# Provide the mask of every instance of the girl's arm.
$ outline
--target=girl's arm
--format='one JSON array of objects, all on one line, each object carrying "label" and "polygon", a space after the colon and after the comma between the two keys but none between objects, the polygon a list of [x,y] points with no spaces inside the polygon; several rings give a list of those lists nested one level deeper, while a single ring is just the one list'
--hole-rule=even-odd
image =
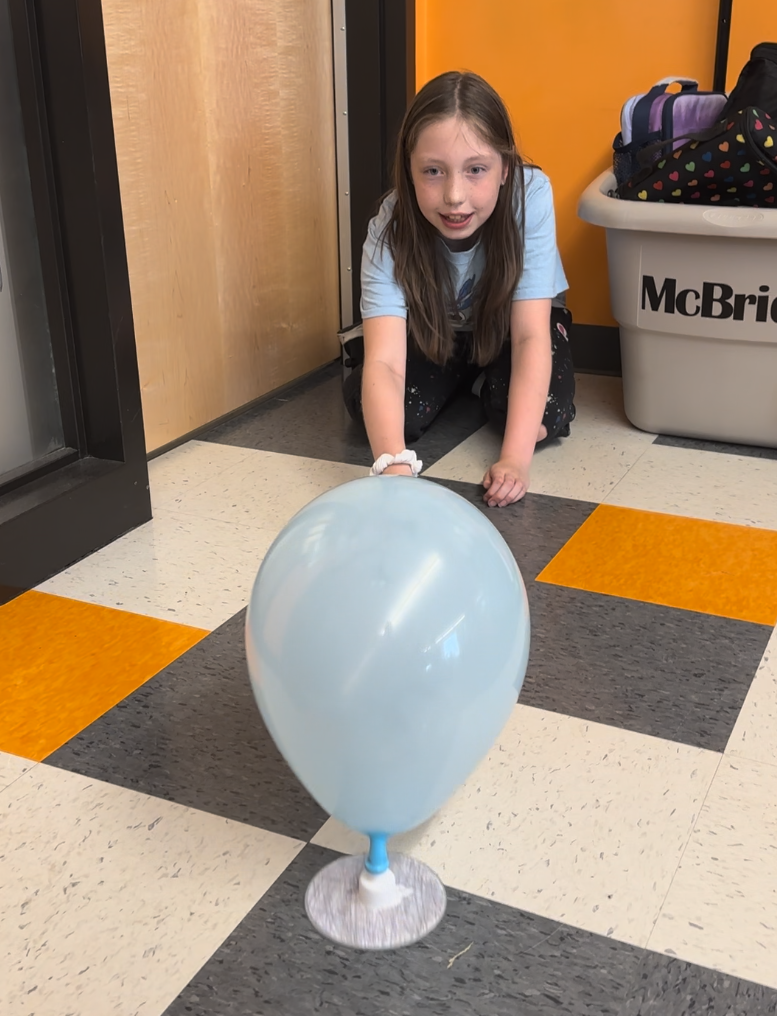
[{"label": "girl's arm", "polygon": [[529,480],[529,469],[536,442],[545,436],[541,429],[549,389],[552,363],[550,331],[550,316],[551,302],[548,298],[513,301],[511,315],[511,373],[508,400],[507,422],[499,461],[488,470],[483,481],[486,490],[484,498],[491,507],[501,507],[519,500],[527,491]]},{"label": "girl's arm", "polygon": [[[363,415],[374,459],[385,453],[396,455],[405,448],[404,429],[405,378],[407,349],[407,334],[406,319],[394,316],[382,316],[365,319],[364,324],[365,359],[363,368],[362,397]],[[413,475],[409,465],[395,465],[387,468],[384,473]]]}]

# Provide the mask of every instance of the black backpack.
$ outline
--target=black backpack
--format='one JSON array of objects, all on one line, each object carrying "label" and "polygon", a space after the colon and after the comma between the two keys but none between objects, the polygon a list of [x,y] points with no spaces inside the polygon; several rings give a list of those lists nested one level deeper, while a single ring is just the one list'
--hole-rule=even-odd
[{"label": "black backpack", "polygon": [[731,119],[734,115],[748,107],[755,107],[769,114],[772,118],[777,119],[777,43],[764,42],[758,45],[752,50],[750,59],[743,69],[723,111],[720,116],[721,120]]}]

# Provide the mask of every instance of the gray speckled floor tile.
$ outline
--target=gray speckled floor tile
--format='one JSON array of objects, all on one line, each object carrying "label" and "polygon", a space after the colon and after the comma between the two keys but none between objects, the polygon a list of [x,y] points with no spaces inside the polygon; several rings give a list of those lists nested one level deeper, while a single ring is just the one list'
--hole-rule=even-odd
[{"label": "gray speckled floor tile", "polygon": [[772,631],[765,626],[534,582],[528,589],[532,624],[532,646],[528,669],[520,699],[522,703],[719,752],[725,748]]},{"label": "gray speckled floor tile", "polygon": [[[341,391],[342,370],[338,362],[324,368],[286,392],[218,425],[198,438],[201,440],[370,467],[373,460],[364,428],[350,419],[344,406]],[[485,419],[479,400],[470,395],[463,395],[440,414],[433,427],[413,447],[426,469],[483,426]]]},{"label": "gray speckled floor tile", "polygon": [[304,1016],[315,1013],[339,1016],[517,1016],[617,1016],[644,953],[639,949],[450,889],[448,911],[440,927],[421,943],[402,951],[372,954],[346,951],[320,938],[308,923],[303,907],[303,894],[310,878],[336,855],[319,847],[307,846],[166,1011],[165,1016]]},{"label": "gray speckled floor tile", "polygon": [[777,448],[770,448],[678,437],[667,435],[661,435],[656,438],[654,444],[695,450],[716,452],[733,455],[747,456],[772,459],[777,459]]},{"label": "gray speckled floor tile", "polygon": [[265,728],[251,692],[245,658],[243,632],[245,614],[243,610],[45,760],[47,764],[303,840],[309,840],[327,818],[290,771]]},{"label": "gray speckled floor tile", "polygon": [[16,586],[10,586],[0,583],[0,606],[1,606],[9,602],[26,591],[26,590]]},{"label": "gray speckled floor tile", "polygon": [[641,962],[639,972],[629,991],[629,996],[618,1016],[717,1016],[774,1016],[777,1012],[777,991],[686,962],[648,952]]},{"label": "gray speckled floor tile", "polygon": [[488,509],[483,500],[483,488],[478,484],[434,478],[433,482],[439,483],[463,497],[483,511],[508,543],[515,556],[525,582],[532,582],[597,507],[596,503],[539,494],[528,493],[520,502],[505,508]]},{"label": "gray speckled floor tile", "polygon": [[505,509],[489,509],[483,504],[481,487],[457,481],[435,480],[465,497],[487,514],[513,551],[527,585],[532,621],[532,649],[521,703],[717,751],[724,751],[772,631],[764,626],[532,581],[597,506],[592,503],[529,493],[520,503]]}]

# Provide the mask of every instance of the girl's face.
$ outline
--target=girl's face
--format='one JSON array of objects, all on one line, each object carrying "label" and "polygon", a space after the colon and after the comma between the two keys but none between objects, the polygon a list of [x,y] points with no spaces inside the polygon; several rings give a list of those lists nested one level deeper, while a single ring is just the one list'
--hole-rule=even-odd
[{"label": "girl's face", "polygon": [[419,135],[417,143],[410,157],[411,175],[419,207],[423,215],[440,233],[446,241],[460,241],[472,237],[492,214],[497,202],[501,185],[505,182],[508,170],[499,153],[479,137],[465,121],[456,116],[427,126]]}]

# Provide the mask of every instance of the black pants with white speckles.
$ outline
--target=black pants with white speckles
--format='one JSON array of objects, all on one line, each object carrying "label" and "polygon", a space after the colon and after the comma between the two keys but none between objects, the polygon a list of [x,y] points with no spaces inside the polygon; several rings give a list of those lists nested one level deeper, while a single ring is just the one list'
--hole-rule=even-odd
[{"label": "black pants with white speckles", "polygon": [[[457,337],[457,352],[452,361],[442,367],[432,363],[416,352],[409,354],[406,367],[405,402],[405,441],[409,445],[418,440],[448,403],[460,393],[470,390],[481,371],[486,376],[479,394],[487,417],[501,432],[505,430],[511,369],[511,343],[505,342],[497,359],[482,370],[468,362],[468,334],[460,333]],[[567,310],[553,307],[551,313],[552,372],[543,422],[548,436],[541,443],[569,435],[571,422],[575,419],[575,379],[568,337],[571,316]],[[344,381],[343,395],[347,409],[354,420],[362,417],[361,397],[362,367],[360,363]]]}]

